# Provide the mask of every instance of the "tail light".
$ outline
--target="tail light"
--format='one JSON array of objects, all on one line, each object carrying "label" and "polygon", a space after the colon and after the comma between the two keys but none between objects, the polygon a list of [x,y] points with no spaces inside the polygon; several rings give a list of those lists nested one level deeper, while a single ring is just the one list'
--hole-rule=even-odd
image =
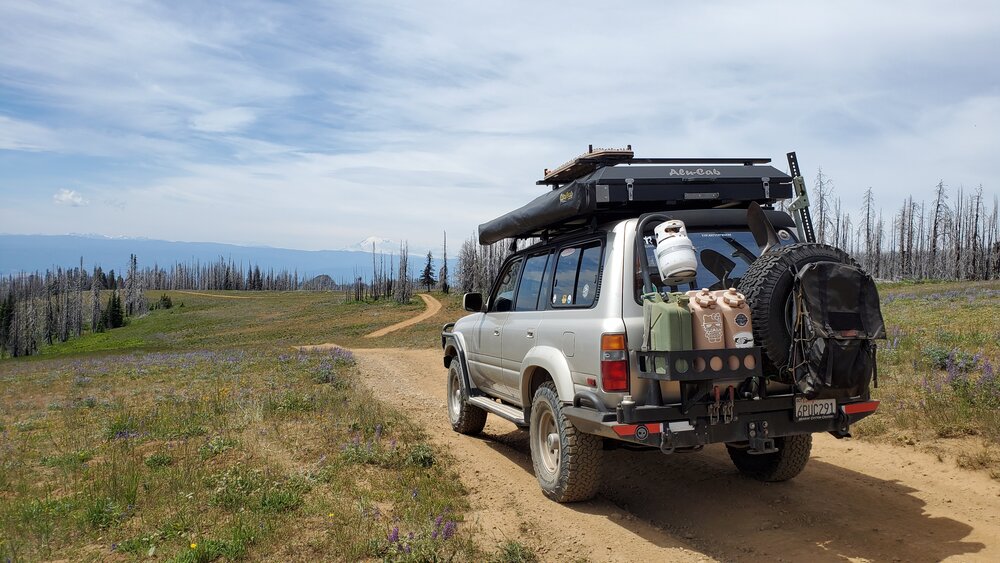
[{"label": "tail light", "polygon": [[601,349],[600,353],[601,367],[601,384],[604,391],[609,392],[627,392],[629,388],[629,365],[625,334],[603,334],[601,338]]}]

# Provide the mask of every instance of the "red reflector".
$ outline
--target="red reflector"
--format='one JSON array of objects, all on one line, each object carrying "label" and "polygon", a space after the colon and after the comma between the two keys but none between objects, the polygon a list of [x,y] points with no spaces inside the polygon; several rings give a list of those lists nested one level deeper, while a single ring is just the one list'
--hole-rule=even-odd
[{"label": "red reflector", "polygon": [[616,425],[612,427],[615,433],[623,437],[634,436],[637,432],[639,426],[644,426],[649,434],[658,434],[663,432],[664,423],[650,423],[643,425],[638,425],[634,424],[630,425]]},{"label": "red reflector", "polygon": [[847,414],[855,414],[869,412],[874,412],[879,407],[880,401],[874,400],[872,401],[842,405],[843,411]]},{"label": "red reflector", "polygon": [[592,387],[596,387],[597,383],[595,378],[587,378],[586,381],[587,385]]},{"label": "red reflector", "polygon": [[602,386],[605,391],[628,391],[628,360],[622,360],[620,361],[607,361],[601,362],[601,370]]},{"label": "red reflector", "polygon": [[632,436],[636,433],[637,425],[617,425],[613,427],[613,431],[620,436]]}]

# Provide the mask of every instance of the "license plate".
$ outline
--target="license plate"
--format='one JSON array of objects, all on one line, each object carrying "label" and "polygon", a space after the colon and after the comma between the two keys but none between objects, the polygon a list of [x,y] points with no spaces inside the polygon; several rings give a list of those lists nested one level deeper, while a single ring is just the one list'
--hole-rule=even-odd
[{"label": "license plate", "polygon": [[796,398],[795,402],[794,419],[798,421],[807,420],[826,419],[835,417],[836,413],[836,399],[827,399],[809,400],[802,398]]}]

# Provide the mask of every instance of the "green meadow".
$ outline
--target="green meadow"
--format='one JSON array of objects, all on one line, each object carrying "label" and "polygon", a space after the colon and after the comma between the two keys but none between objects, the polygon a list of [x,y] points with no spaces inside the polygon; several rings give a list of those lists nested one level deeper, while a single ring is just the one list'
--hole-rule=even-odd
[{"label": "green meadow", "polygon": [[[361,338],[365,333],[417,314],[423,307],[385,304],[344,304],[340,295],[325,293],[242,294],[233,299],[173,292],[174,308],[154,311],[120,329],[84,336],[45,349],[41,356],[0,362],[0,560],[136,560],[203,561],[253,559],[294,560],[512,560],[504,554],[524,554],[518,545],[482,546],[475,543],[475,525],[464,521],[468,500],[448,456],[428,443],[423,432],[402,413],[379,402],[360,382],[352,353],[344,348],[301,354],[291,346],[333,341],[353,346],[381,344]],[[395,345],[433,345],[436,321],[381,340]]]},{"label": "green meadow", "polygon": [[[424,304],[345,303],[342,294],[318,292],[194,294],[168,291],[174,307],[156,310],[122,328],[76,338],[44,349],[37,357],[0,360],[0,560],[140,560],[203,561],[253,559],[296,560],[531,560],[533,555],[515,542],[485,546],[476,541],[477,525],[464,519],[470,507],[449,455],[435,448],[403,412],[379,402],[363,385],[350,348],[385,347],[437,347],[440,325],[461,315],[458,295],[436,295],[445,306],[434,318],[379,339],[364,338],[367,333],[419,314]],[[859,439],[925,448],[964,467],[1000,476],[1000,386],[994,373],[1000,353],[1000,282],[887,284],[880,287],[888,337],[880,346],[878,398],[883,408],[854,428]],[[293,346],[334,342],[338,349],[301,354]]]}]

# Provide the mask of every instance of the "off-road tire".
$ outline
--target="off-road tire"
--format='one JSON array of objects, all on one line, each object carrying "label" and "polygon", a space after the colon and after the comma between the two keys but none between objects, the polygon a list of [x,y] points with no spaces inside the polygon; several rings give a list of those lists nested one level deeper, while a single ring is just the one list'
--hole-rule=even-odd
[{"label": "off-road tire", "polygon": [[485,426],[488,414],[485,410],[470,404],[465,400],[466,394],[462,389],[463,375],[461,364],[458,358],[453,358],[449,367],[447,385],[447,403],[449,419],[454,431],[467,435],[475,435],[480,433]]},{"label": "off-road tire", "polygon": [[791,331],[786,319],[795,276],[799,270],[807,264],[821,261],[842,263],[857,266],[856,262],[843,250],[829,245],[814,243],[797,243],[781,247],[765,254],[752,263],[738,285],[738,290],[746,297],[751,313],[753,337],[756,345],[763,348],[762,367],[766,375],[775,375],[783,382],[790,383],[791,379],[787,367],[791,345]]},{"label": "off-road tire", "polygon": [[[588,500],[596,496],[600,483],[600,471],[603,446],[601,437],[580,432],[564,415],[555,385],[551,382],[545,382],[536,391],[533,398],[529,424],[529,440],[534,471],[544,494],[550,499],[563,503]],[[558,451],[554,451],[546,445],[548,434],[558,434]]]},{"label": "off-road tire", "polygon": [[812,434],[790,436],[775,438],[774,441],[778,451],[774,453],[753,455],[749,453],[746,447],[740,447],[727,444],[727,449],[730,457],[734,464],[741,473],[754,479],[765,482],[777,482],[784,481],[794,478],[805,468],[810,456],[812,441]]}]

